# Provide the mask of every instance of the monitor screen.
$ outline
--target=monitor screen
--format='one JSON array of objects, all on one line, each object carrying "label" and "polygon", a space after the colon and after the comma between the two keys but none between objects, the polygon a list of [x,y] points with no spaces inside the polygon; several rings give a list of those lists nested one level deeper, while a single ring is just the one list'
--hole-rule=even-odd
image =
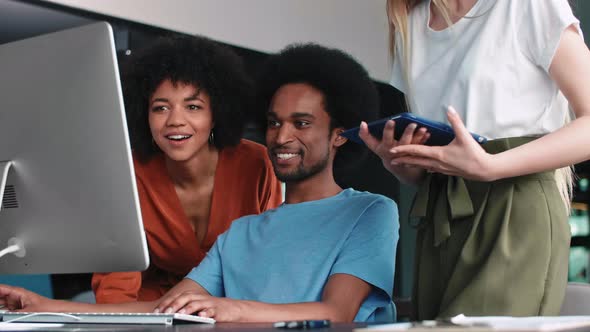
[{"label": "monitor screen", "polygon": [[0,274],[68,273],[145,270],[149,262],[134,175],[112,30],[108,23],[100,22],[78,28],[58,32],[7,44],[0,45],[0,217],[0,251],[15,243],[21,250],[4,254],[0,259]]}]

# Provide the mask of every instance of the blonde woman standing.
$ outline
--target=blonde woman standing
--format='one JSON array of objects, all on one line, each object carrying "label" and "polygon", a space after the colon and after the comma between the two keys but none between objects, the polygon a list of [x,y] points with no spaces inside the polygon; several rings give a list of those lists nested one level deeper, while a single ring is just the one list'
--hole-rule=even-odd
[{"label": "blonde woman standing", "polygon": [[[391,84],[405,93],[411,111],[434,120],[450,122],[457,138],[446,147],[430,147],[420,144],[428,134],[422,129],[408,128],[399,140],[393,139],[393,123],[388,123],[383,138],[378,140],[368,134],[366,124],[362,123],[360,136],[382,160],[385,167],[403,182],[418,184],[419,190],[411,213],[419,218],[413,300],[418,320],[450,316],[462,313],[469,315],[558,315],[566,286],[570,233],[567,220],[571,187],[571,175],[567,166],[590,159],[590,95],[590,54],[583,40],[579,24],[566,0],[435,0],[429,1],[387,0],[394,62]],[[488,137],[488,143],[480,145],[471,138],[468,131]],[[576,119],[570,122],[568,106]]]}]

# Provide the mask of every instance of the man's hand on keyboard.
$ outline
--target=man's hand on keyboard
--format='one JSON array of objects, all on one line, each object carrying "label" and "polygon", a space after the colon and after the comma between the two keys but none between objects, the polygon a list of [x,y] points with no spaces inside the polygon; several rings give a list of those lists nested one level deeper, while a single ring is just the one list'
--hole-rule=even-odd
[{"label": "man's hand on keyboard", "polygon": [[7,309],[11,311],[24,311],[31,312],[46,311],[49,306],[50,299],[44,297],[29,291],[22,288],[5,285],[0,285],[0,307],[5,307],[2,309]]},{"label": "man's hand on keyboard", "polygon": [[156,308],[155,312],[192,314],[196,312],[198,316],[213,318],[219,322],[233,322],[243,320],[243,301],[206,295],[196,292],[188,291],[177,295],[164,296],[159,304]]}]

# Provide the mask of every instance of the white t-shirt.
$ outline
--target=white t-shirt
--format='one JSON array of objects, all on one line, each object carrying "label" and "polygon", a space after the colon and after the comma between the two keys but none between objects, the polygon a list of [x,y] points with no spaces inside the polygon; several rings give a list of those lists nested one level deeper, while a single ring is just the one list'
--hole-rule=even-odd
[{"label": "white t-shirt", "polygon": [[509,137],[538,135],[548,133],[562,127],[568,113],[567,101],[549,75],[548,71],[563,31],[572,24],[580,31],[579,24],[566,0],[479,0],[468,13],[451,27],[441,31],[434,31],[428,25],[430,17],[430,0],[420,3],[409,15],[410,62],[409,79],[411,83],[409,90],[402,69],[404,62],[399,33],[396,37],[397,45],[391,84],[407,95],[411,111],[436,121],[447,122],[446,107],[453,104],[469,130],[492,139]]}]

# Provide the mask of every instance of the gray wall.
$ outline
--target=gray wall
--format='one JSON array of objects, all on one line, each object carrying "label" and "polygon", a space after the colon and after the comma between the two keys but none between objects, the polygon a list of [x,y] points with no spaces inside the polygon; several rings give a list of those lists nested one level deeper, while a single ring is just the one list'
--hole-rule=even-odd
[{"label": "gray wall", "polygon": [[200,34],[233,45],[265,52],[275,52],[292,42],[314,41],[324,45],[343,49],[359,60],[367,69],[374,79],[384,82],[389,81],[390,69],[387,46],[387,20],[385,10],[385,0],[205,0],[44,0],[44,1],[68,6],[167,29],[190,34]]}]

